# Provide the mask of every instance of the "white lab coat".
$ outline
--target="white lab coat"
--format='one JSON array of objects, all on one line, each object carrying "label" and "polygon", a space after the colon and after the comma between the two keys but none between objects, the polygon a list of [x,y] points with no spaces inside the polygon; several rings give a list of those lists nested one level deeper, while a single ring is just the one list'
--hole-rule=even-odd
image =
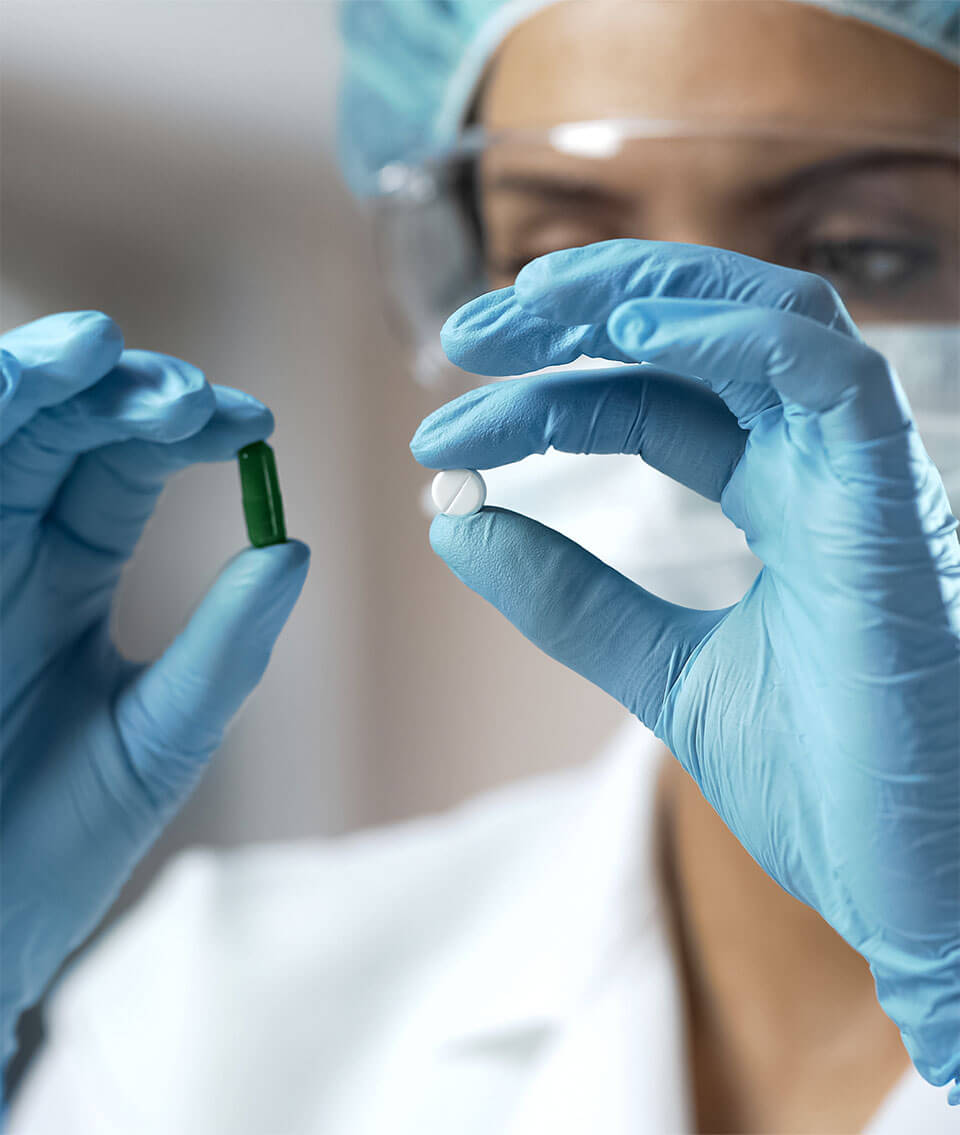
[{"label": "white lab coat", "polygon": [[[174,862],[139,909],[119,923],[62,984],[49,1009],[50,1042],[14,1104],[10,1135],[670,1135],[691,1130],[680,997],[654,873],[651,822],[655,774],[663,749],[643,727],[630,725],[602,758],[585,767],[501,789],[446,815],[328,843],[192,852]],[[960,1111],[910,1069],[867,1128],[869,1135],[960,1133]]]}]

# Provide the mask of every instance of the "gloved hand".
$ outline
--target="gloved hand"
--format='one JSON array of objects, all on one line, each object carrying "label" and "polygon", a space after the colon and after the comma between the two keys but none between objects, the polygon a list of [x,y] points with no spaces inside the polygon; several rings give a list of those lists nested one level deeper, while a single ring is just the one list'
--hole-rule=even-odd
[{"label": "gloved hand", "polygon": [[230,459],[240,447],[269,435],[273,421],[267,408],[243,392],[209,385],[196,367],[164,355],[124,350],[120,332],[107,317],[94,311],[49,316],[0,336],[0,618],[0,690],[2,937],[0,1000],[4,1061],[13,1053],[15,1020],[41,993],[65,955],[95,926],[140,858],[198,781],[229,720],[258,681],[306,576],[309,550],[299,542],[243,551],[228,564],[171,647],[151,666],[122,658],[109,639],[108,619],[114,588],[168,475],[194,462]]},{"label": "gloved hand", "polygon": [[496,606],[533,642],[619,699],[665,742],[745,848],[788,892],[815,908],[870,964],[883,1008],[898,1025],[919,1073],[938,1086],[960,1076],[960,545],[941,479],[922,446],[897,379],[881,356],[864,345],[832,287],[817,277],[712,248],[620,240],[546,255],[523,268],[514,285],[462,307],[444,326],[443,344],[451,360],[474,373],[511,376],[586,355],[628,362],[649,361],[700,381],[700,390],[651,367],[525,377],[479,388],[428,416],[411,443],[415,457],[428,467],[492,468],[544,450],[640,454],[648,463],[719,503],[765,566],[744,599],[725,611],[693,611],[662,602],[551,529],[505,510],[487,509],[465,519],[437,516],[430,531],[433,547],[463,581]]}]

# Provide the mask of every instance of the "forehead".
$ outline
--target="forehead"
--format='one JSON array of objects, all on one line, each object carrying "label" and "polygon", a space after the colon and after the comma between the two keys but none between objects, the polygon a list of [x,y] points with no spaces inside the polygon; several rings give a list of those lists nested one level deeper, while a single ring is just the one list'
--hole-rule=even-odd
[{"label": "forehead", "polygon": [[567,0],[547,6],[515,29],[501,46],[489,70],[480,105],[480,119],[491,128],[525,127],[616,116],[771,118],[841,127],[922,128],[957,116],[960,71],[946,61],[885,31],[807,5],[778,0]]}]

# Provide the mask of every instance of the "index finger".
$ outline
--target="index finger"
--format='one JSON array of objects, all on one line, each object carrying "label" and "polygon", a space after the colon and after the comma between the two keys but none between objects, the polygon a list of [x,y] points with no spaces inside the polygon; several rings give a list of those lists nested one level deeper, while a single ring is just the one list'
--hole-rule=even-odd
[{"label": "index finger", "polygon": [[623,238],[549,253],[526,264],[516,276],[514,287],[517,302],[527,313],[567,325],[604,322],[626,300],[641,298],[711,299],[745,303],[751,306],[796,312],[835,330],[858,337],[856,329],[832,284],[816,274],[786,267],[726,249],[702,245]]},{"label": "index finger", "polygon": [[105,314],[95,311],[78,311],[49,315],[13,329],[0,336],[0,352],[4,382],[0,395],[0,444],[2,444],[40,409],[60,403],[97,382],[115,366],[123,350],[123,337],[117,325]]},{"label": "index finger", "polygon": [[629,239],[619,239],[550,253],[525,265],[513,286],[478,297],[451,315],[441,331],[442,346],[452,362],[473,373],[492,376],[515,375],[572,361],[583,355],[617,361],[635,361],[608,334],[607,319],[627,301],[643,299],[690,299],[722,301],[802,315],[832,330],[859,340],[858,332],[832,285],[819,276],[769,263],[736,252],[704,246]]}]

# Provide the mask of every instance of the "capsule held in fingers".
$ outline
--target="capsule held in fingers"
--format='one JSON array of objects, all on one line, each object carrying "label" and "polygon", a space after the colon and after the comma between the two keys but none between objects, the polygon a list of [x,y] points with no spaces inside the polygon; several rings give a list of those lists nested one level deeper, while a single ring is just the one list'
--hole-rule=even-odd
[{"label": "capsule held in fingers", "polygon": [[242,448],[237,454],[240,476],[243,508],[249,540],[254,547],[263,547],[286,542],[286,534],[282,500],[273,450],[265,441],[258,441]]}]

